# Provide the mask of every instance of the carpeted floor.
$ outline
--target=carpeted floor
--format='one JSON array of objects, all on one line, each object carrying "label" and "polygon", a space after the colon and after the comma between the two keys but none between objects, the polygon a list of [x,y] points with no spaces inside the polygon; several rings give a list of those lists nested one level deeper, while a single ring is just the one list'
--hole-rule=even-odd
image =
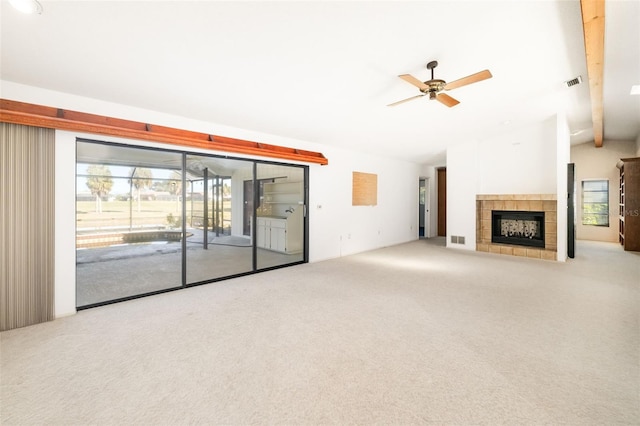
[{"label": "carpeted floor", "polygon": [[89,310],[56,321],[1,333],[0,423],[4,425],[45,424],[384,424],[493,425],[497,424],[636,425],[640,423],[640,342],[639,299],[640,253],[624,252],[618,245],[578,241],[576,259],[563,263],[446,249],[437,241],[421,240],[361,254],[292,267]]}]

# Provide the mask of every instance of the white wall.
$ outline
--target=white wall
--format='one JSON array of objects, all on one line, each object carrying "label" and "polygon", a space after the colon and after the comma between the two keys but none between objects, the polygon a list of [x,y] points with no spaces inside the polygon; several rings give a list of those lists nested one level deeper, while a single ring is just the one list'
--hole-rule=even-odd
[{"label": "white wall", "polygon": [[[616,165],[620,158],[627,158],[635,156],[636,146],[634,141],[611,141],[605,140],[602,147],[596,148],[593,141],[571,147],[571,162],[575,163],[576,177],[576,239],[612,242],[618,242],[618,224],[619,170]],[[610,208],[609,227],[582,225],[582,199],[581,182],[587,179],[605,179],[609,181],[609,202]]]},{"label": "white wall", "polygon": [[636,139],[636,151],[635,155],[636,157],[640,157],[640,134],[639,134]]},{"label": "white wall", "polygon": [[570,163],[570,132],[568,123],[564,114],[559,114],[555,120],[556,130],[556,154],[557,174],[556,178],[557,198],[557,260],[563,262],[567,260],[568,239],[568,163]]},{"label": "white wall", "polygon": [[[384,157],[370,155],[283,137],[255,132],[106,102],[8,82],[0,81],[3,99],[7,99],[126,119],[249,140],[321,152],[329,159],[329,166],[310,165],[310,200],[309,211],[310,233],[310,261],[314,262],[405,242],[417,239],[418,213],[418,186],[420,167],[416,164]],[[75,312],[75,136],[99,140],[129,143],[133,145],[163,147],[168,145],[68,132],[57,132],[56,153],[56,315],[60,316]],[[378,174],[378,205],[371,207],[351,206],[352,171]],[[188,149],[193,152],[216,152],[197,149]],[[233,155],[239,159],[247,156]]]},{"label": "white wall", "polygon": [[[417,239],[419,167],[415,164],[325,147],[321,151],[329,158],[330,166],[312,166],[310,172],[310,201],[309,206],[311,253],[315,259],[326,259]],[[352,206],[351,184],[353,171],[377,174],[378,188],[378,206]]]},{"label": "white wall", "polygon": [[556,193],[556,117],[549,119],[542,123],[518,128],[504,133],[493,138],[481,141],[478,154],[480,167],[479,172],[480,194],[525,194]]},{"label": "white wall", "polygon": [[[479,142],[472,141],[467,143],[457,145],[447,150],[447,243],[447,247],[475,250],[476,246],[476,196],[479,192],[480,186],[481,167],[479,161]],[[453,244],[450,236],[465,236],[465,244]]]},{"label": "white wall", "polygon": [[66,132],[56,131],[55,140],[55,263],[55,317],[61,317],[76,313],[76,289],[75,284],[76,280],[75,255],[75,222],[76,214],[75,209],[76,163],[76,151],[75,136]]}]

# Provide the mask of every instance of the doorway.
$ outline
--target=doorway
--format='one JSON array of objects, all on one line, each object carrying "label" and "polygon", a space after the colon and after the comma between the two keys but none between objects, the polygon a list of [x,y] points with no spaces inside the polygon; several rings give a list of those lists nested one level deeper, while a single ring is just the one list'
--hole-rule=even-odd
[{"label": "doorway", "polygon": [[419,181],[419,222],[418,226],[419,234],[419,238],[430,238],[430,203],[429,178],[421,178]]}]

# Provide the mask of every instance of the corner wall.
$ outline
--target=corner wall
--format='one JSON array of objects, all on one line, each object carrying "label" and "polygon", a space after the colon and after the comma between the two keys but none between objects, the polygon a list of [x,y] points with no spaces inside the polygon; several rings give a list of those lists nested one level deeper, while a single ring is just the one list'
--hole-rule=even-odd
[{"label": "corner wall", "polygon": [[[576,239],[612,242],[618,242],[618,223],[619,171],[615,165],[620,158],[627,158],[636,156],[636,147],[634,141],[609,141],[605,140],[602,147],[596,148],[593,142],[571,146],[571,162],[575,163],[576,179]],[[581,182],[588,179],[605,179],[609,181],[609,227],[582,225],[582,191]]]},{"label": "corner wall", "polygon": [[[490,139],[467,142],[447,149],[447,247],[476,250],[476,194],[548,194],[557,192],[557,121],[555,116],[542,123],[514,129]],[[451,236],[465,236],[465,244],[451,244]]]},{"label": "corner wall", "polygon": [[[558,114],[540,123],[520,127],[488,139],[468,142],[449,148],[447,154],[447,247],[476,250],[476,194],[563,194],[558,196],[557,237],[558,260],[562,261],[566,260],[566,171],[569,158],[569,139],[568,128],[562,115]],[[465,236],[465,244],[451,243],[451,236]]]}]

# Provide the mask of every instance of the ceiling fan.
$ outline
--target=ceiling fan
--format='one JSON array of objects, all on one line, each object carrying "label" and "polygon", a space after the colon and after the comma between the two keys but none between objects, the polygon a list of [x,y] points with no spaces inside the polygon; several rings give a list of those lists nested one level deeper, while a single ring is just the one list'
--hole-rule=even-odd
[{"label": "ceiling fan", "polygon": [[399,77],[411,84],[419,88],[421,94],[402,100],[392,103],[386,106],[395,106],[408,101],[428,95],[430,100],[435,99],[449,107],[457,105],[459,101],[444,93],[440,93],[444,90],[447,91],[484,80],[493,77],[489,70],[484,70],[479,72],[448,83],[443,80],[434,78],[434,68],[438,66],[438,61],[432,61],[427,64],[427,69],[431,70],[431,79],[423,82],[409,74],[398,75]]}]

